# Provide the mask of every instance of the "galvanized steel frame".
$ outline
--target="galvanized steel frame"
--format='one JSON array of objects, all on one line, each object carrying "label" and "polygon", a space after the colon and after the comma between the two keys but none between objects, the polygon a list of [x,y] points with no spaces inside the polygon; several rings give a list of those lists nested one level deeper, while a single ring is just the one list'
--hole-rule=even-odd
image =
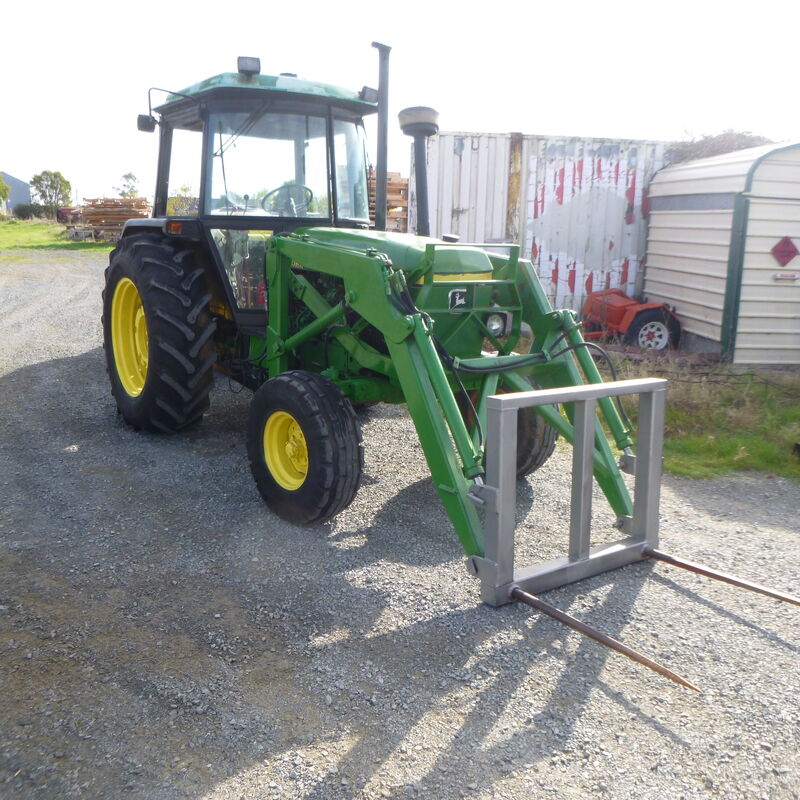
[{"label": "galvanized steel frame", "polygon": [[[485,507],[485,555],[468,558],[468,570],[482,581],[482,600],[495,607],[513,601],[512,592],[516,588],[536,594],[646,558],[645,550],[658,547],[658,522],[666,380],[647,378],[491,396],[488,400],[486,471],[486,484],[474,488],[472,493],[478,503]],[[574,403],[574,430],[571,511],[567,556],[522,569],[515,569],[515,527],[517,411],[521,408],[561,403]],[[633,515],[620,518],[618,525],[629,536],[611,544],[590,547],[590,532],[592,497],[592,470],[595,430],[595,407],[597,399],[639,393],[638,454],[634,461],[634,490]]]}]

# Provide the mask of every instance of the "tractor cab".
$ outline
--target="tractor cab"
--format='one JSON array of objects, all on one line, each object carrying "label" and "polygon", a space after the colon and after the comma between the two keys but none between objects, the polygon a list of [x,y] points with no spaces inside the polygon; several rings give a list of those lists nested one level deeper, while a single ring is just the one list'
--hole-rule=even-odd
[{"label": "tractor cab", "polygon": [[265,244],[270,235],[310,226],[366,228],[370,225],[366,152],[363,117],[378,112],[377,91],[366,88],[357,92],[299,79],[290,73],[276,76],[261,75],[259,59],[240,58],[237,73],[224,73],[168,95],[167,100],[155,109],[160,118],[157,124],[152,114],[140,117],[139,128],[145,130],[161,129],[154,220],[145,221],[151,226],[158,220],[165,231],[201,238],[227,280],[219,286],[225,304],[241,322],[261,325],[265,300],[264,271]]}]

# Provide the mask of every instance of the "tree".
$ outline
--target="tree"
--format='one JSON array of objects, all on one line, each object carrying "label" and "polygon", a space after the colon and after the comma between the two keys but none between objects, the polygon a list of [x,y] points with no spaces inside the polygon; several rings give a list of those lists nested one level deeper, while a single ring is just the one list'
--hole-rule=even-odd
[{"label": "tree", "polygon": [[31,188],[40,201],[42,205],[55,209],[59,206],[66,206],[71,204],[71,184],[60,172],[44,171],[31,178]]},{"label": "tree", "polygon": [[115,191],[123,198],[133,198],[138,197],[138,178],[132,173],[130,172],[125,174],[121,177],[122,187],[114,187]]},{"label": "tree", "polygon": [[4,206],[10,194],[10,188],[1,175],[0,176],[0,203]]},{"label": "tree", "polygon": [[666,161],[671,164],[719,155],[738,150],[773,143],[769,138],[747,132],[739,132],[729,129],[719,134],[713,135],[704,135],[697,139],[673,142],[668,145],[665,154]]},{"label": "tree", "polygon": [[176,194],[169,197],[167,203],[167,216],[192,216],[198,214],[198,198],[194,194],[190,185],[183,185],[178,190]]}]

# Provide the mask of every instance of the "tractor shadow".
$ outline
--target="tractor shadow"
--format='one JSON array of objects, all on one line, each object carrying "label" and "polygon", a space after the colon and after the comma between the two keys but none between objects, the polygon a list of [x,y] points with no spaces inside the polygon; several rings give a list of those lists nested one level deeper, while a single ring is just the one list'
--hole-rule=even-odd
[{"label": "tractor shadow", "polygon": [[[683,596],[694,605],[702,606],[710,611],[758,634],[772,644],[787,649],[794,654],[800,654],[800,647],[784,639],[760,625],[736,613],[725,608],[719,603],[708,599],[697,592],[684,586],[667,576],[654,571],[652,575],[652,580]],[[739,588],[729,587],[733,598],[734,594],[746,591]],[[764,603],[775,602],[762,597]],[[713,582],[717,586],[724,585]],[[710,582],[712,579],[704,579]]]},{"label": "tractor shadow", "polygon": [[[593,694],[601,691],[617,708],[617,713],[645,724],[680,750],[690,747],[678,728],[662,723],[641,709],[638,703],[600,678],[609,654],[601,646],[582,638],[574,650],[567,646],[570,635],[562,625],[513,604],[496,610],[481,605],[453,612],[359,643],[360,657],[370,663],[384,664],[383,686],[396,687],[383,694],[373,708],[380,713],[368,715],[363,730],[338,763],[337,775],[318,781],[306,798],[363,797],[372,780],[413,762],[414,745],[436,732],[435,757],[416,780],[394,788],[387,796],[402,797],[411,785],[418,796],[457,797],[465,784],[479,793],[524,766],[533,767],[563,753]],[[628,610],[635,600],[628,586],[624,591],[615,589],[612,579],[599,578],[592,588],[608,588],[603,604],[581,618],[614,636],[625,626]],[[569,587],[547,597],[565,609],[579,591]],[[340,775],[360,775],[359,784],[346,791],[340,784]],[[461,630],[471,631],[456,644],[442,647],[448,637]],[[418,699],[408,711],[403,700],[410,695]],[[547,679],[535,664],[549,662]],[[426,653],[424,669],[420,670],[419,652]],[[522,714],[512,706],[523,703]]]},{"label": "tractor shadow", "polygon": [[[446,513],[430,477],[425,477],[400,489],[381,504],[368,526],[359,529],[346,524],[348,520],[331,527],[329,538],[332,544],[358,538],[362,543],[356,548],[363,558],[378,561],[389,561],[410,566],[433,566],[450,561],[461,552],[452,523]],[[534,500],[534,491],[527,481],[519,481],[517,487],[517,517],[521,519],[529,512]],[[363,481],[357,500],[370,503],[370,484],[376,480],[367,475],[367,482]],[[397,531],[400,535],[386,536],[389,530]]]},{"label": "tractor shadow", "polygon": [[[290,526],[267,513],[249,476],[242,433],[249,395],[235,395],[219,381],[206,422],[182,436],[166,437],[136,434],[119,421],[107,387],[102,351],[98,348],[77,356],[34,364],[0,377],[0,644],[6,653],[0,676],[1,777],[13,797],[64,796],[182,798],[229,790],[234,797],[298,796],[324,799],[372,796],[376,782],[394,777],[387,796],[402,796],[408,783],[428,797],[457,798],[466,783],[487,790],[523,763],[535,765],[560,755],[596,692],[679,748],[686,747],[678,726],[665,725],[602,677],[609,651],[518,605],[494,609],[479,604],[477,586],[464,572],[460,550],[429,478],[411,472],[391,486],[375,480],[339,523],[313,528]],[[601,592],[603,600],[577,615],[614,637],[625,627],[650,568],[640,564],[620,584],[618,576],[601,576],[548,594],[548,599],[566,610],[585,592]],[[533,491],[522,483],[518,514],[529,509]],[[615,656],[615,669],[640,670]]]}]

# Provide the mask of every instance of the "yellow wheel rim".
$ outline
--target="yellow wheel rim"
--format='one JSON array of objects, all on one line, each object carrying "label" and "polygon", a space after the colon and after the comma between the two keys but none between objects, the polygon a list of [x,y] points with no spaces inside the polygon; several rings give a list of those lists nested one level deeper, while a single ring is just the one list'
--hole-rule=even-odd
[{"label": "yellow wheel rim", "polygon": [[263,448],[266,464],[274,480],[284,489],[294,491],[302,486],[308,473],[308,452],[306,440],[301,427],[292,415],[283,411],[275,411],[268,418],[264,427]]},{"label": "yellow wheel rim", "polygon": [[118,283],[114,292],[111,311],[111,338],[117,375],[126,393],[133,397],[140,395],[145,385],[148,363],[148,333],[146,319],[141,297],[135,284],[129,278],[123,278]]}]

